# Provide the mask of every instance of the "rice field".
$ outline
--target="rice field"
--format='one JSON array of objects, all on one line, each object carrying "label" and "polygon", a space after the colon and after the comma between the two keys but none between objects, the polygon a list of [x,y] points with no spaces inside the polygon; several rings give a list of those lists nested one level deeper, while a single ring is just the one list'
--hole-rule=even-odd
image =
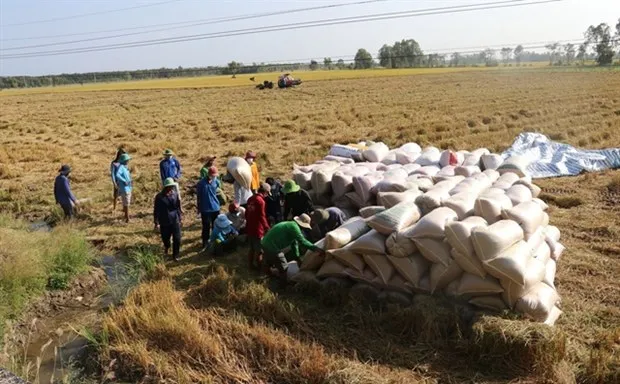
[{"label": "rice field", "polygon": [[[162,269],[154,282],[145,283],[129,298],[126,305],[105,315],[104,328],[112,338],[99,357],[104,364],[116,358],[116,374],[130,380],[145,376],[183,382],[393,382],[572,382],[603,383],[620,379],[620,311],[620,170],[538,181],[550,206],[551,224],[558,226],[567,249],[559,263],[556,281],[564,313],[553,330],[508,319],[484,318],[464,327],[449,309],[422,297],[412,311],[361,308],[298,292],[273,295],[263,281],[247,274],[243,250],[216,262],[197,256],[200,224],[195,214],[192,188],[205,157],[217,154],[219,167],[224,169],[226,157],[257,150],[262,176],[288,177],[293,164],[309,163],[325,155],[331,144],[369,139],[385,141],[390,147],[412,141],[424,145],[471,150],[482,146],[501,153],[521,131],[537,131],[563,142],[586,148],[620,147],[620,72],[614,71],[497,70],[336,71],[293,74],[309,81],[294,89],[257,91],[245,76],[147,81],[19,91],[3,91],[0,96],[0,209],[34,221],[59,214],[53,203],[52,184],[61,163],[73,165],[72,185],[77,197],[92,199],[76,225],[101,244],[103,254],[118,252],[139,244],[159,245],[157,235],[152,232],[152,198],[159,188],[158,161],[164,148],[173,148],[185,169],[182,184],[186,213],[182,262]],[[120,144],[130,151],[135,185],[132,223],[122,224],[120,211],[112,212],[109,163]],[[346,78],[330,78],[332,73]]]}]

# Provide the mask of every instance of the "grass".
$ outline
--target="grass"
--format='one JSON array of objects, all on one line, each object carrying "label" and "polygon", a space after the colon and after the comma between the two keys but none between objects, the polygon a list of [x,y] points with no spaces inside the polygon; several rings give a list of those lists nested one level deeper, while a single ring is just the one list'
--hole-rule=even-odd
[{"label": "grass", "polygon": [[[153,271],[134,293],[134,298],[105,318],[111,331],[108,364],[117,356],[113,371],[136,379],[142,373],[155,380],[161,377],[187,379],[186,381],[231,380],[229,369],[241,365],[239,374],[294,381],[290,376],[279,376],[271,364],[262,369],[255,365],[252,353],[268,351],[269,362],[281,365],[283,375],[300,368],[302,355],[324,357],[316,358],[336,373],[303,377],[338,383],[337,372],[348,372],[348,380],[411,382],[427,379],[447,382],[570,381],[571,378],[583,383],[614,382],[618,372],[617,331],[620,329],[619,170],[537,181],[550,201],[551,224],[559,226],[566,251],[558,263],[556,286],[562,298],[563,314],[551,332],[518,319],[500,318],[497,323],[465,317],[455,306],[422,296],[415,298],[411,308],[402,309],[355,304],[345,295],[272,293],[264,282],[246,274],[243,250],[224,259],[211,262],[195,254],[201,246],[192,185],[206,155],[218,155],[218,167],[225,168],[225,158],[252,149],[260,153],[259,165],[264,176],[288,177],[292,164],[319,160],[334,142],[381,139],[391,146],[414,140],[420,144],[472,149],[482,146],[501,152],[523,131],[537,131],[589,149],[618,146],[617,110],[620,110],[618,71],[503,70],[432,73],[422,76],[373,77],[373,71],[361,71],[364,79],[310,81],[295,90],[260,92],[250,87],[198,88],[203,85],[195,81],[188,88],[22,95],[9,92],[0,97],[0,109],[9,135],[0,136],[0,161],[11,178],[0,178],[0,208],[32,221],[55,216],[51,187],[59,164],[66,162],[73,165],[72,187],[79,198],[92,198],[92,207],[75,224],[88,238],[100,241],[101,253],[114,254],[139,246],[144,253],[134,259]],[[186,208],[181,262],[166,267],[154,266],[160,254],[160,239],[152,232],[152,199],[159,187],[157,161],[162,150],[171,146],[185,168],[182,181]],[[106,172],[117,146],[124,145],[135,159],[131,163],[136,187],[130,225],[122,223],[120,211],[111,211],[111,185]],[[170,336],[189,338],[184,327],[197,337],[199,345],[188,341],[190,349],[161,342]],[[228,332],[268,335],[258,344],[241,337],[237,350]],[[216,347],[213,363],[190,357]],[[37,244],[34,235],[24,232],[18,243]],[[276,344],[289,352],[284,358],[267,347]],[[523,371],[530,361],[541,361],[532,373]],[[222,352],[231,362],[220,362]],[[144,320],[148,327],[133,327]],[[222,340],[211,340],[209,331]]]}]

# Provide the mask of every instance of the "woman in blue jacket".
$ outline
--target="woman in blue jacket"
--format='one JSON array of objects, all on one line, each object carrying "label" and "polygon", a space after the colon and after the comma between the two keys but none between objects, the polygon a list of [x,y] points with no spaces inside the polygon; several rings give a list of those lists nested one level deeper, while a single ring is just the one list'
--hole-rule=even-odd
[{"label": "woman in blue jacket", "polygon": [[206,251],[209,244],[209,240],[211,228],[220,211],[220,203],[217,196],[217,192],[220,187],[220,182],[218,178],[218,171],[216,167],[212,165],[207,172],[201,172],[201,179],[196,186],[197,204],[198,212],[201,216],[202,228],[202,232],[201,236],[203,249],[202,252]]}]

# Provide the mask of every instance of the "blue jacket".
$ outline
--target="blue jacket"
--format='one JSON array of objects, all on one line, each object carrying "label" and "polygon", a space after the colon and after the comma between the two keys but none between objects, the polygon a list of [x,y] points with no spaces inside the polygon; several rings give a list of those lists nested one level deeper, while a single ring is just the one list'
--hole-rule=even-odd
[{"label": "blue jacket", "polygon": [[181,219],[181,209],[180,202],[175,191],[169,196],[162,192],[161,192],[156,195],[154,205],[154,222],[162,226],[169,226],[178,223]]},{"label": "blue jacket", "polygon": [[120,193],[130,193],[132,190],[132,182],[131,175],[129,170],[125,164],[120,164],[116,171],[115,178]]},{"label": "blue jacket", "polygon": [[215,241],[218,242],[225,242],[226,240],[227,235],[231,234],[238,235],[238,231],[231,225],[227,226],[229,227],[223,229],[217,226],[214,226],[209,241],[211,243]]},{"label": "blue jacket", "polygon": [[65,206],[71,205],[71,203],[75,203],[76,199],[71,190],[68,178],[64,175],[61,174],[56,177],[54,185],[54,194],[56,203]]},{"label": "blue jacket", "polygon": [[160,163],[160,174],[162,182],[167,178],[172,178],[176,181],[181,177],[182,171],[181,166],[178,160],[173,157],[168,158],[170,159],[163,159]]},{"label": "blue jacket", "polygon": [[217,189],[220,188],[220,182],[218,178],[206,179],[208,178],[202,178],[198,183],[196,187],[197,189],[196,193],[197,197],[198,205],[198,210],[202,213],[215,212],[219,212],[220,208],[220,204],[217,195]]}]

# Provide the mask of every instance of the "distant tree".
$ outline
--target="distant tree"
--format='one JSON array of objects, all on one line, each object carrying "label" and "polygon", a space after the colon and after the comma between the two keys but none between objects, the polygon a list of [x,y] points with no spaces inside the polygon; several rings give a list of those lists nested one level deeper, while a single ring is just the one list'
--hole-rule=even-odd
[{"label": "distant tree", "polygon": [[378,55],[379,61],[379,65],[385,68],[392,68],[394,67],[393,58],[394,53],[393,51],[393,47],[386,44],[384,44],[380,49]]},{"label": "distant tree", "polygon": [[501,49],[501,54],[504,64],[507,64],[510,59],[511,55],[512,55],[513,49],[508,47],[505,47]]},{"label": "distant tree", "polygon": [[341,70],[345,68],[345,63],[343,59],[339,59],[336,64],[336,67]]},{"label": "distant tree", "polygon": [[549,61],[550,59],[549,65],[553,65],[556,61],[557,57],[557,51],[560,46],[558,42],[550,44],[545,45],[545,47],[548,51],[549,55]]},{"label": "distant tree", "polygon": [[373,65],[373,58],[371,54],[366,50],[362,48],[360,48],[357,52],[354,59],[354,68],[357,69],[367,69],[372,67]]},{"label": "distant tree", "polygon": [[524,50],[523,46],[519,44],[514,50],[514,56],[517,63],[517,65],[521,65],[521,62]]},{"label": "distant tree", "polygon": [[458,52],[456,52],[451,55],[450,67],[451,66],[458,67],[460,62],[461,62],[462,58],[461,54]]},{"label": "distant tree", "polygon": [[580,45],[578,49],[578,53],[576,57],[581,63],[581,65],[585,65],[585,61],[587,57],[588,42],[585,42],[581,44]]},{"label": "distant tree", "polygon": [[332,63],[332,59],[328,57],[325,57],[323,61],[325,69],[331,70],[333,68]]},{"label": "distant tree", "polygon": [[620,19],[619,17],[618,22],[615,27],[616,28],[615,39],[615,44],[618,49],[619,49],[618,54],[620,57]]},{"label": "distant tree", "polygon": [[488,48],[478,54],[482,62],[483,61],[486,66],[497,66],[497,63],[495,55],[496,55],[496,51],[492,49]]},{"label": "distant tree", "polygon": [[313,60],[312,61],[311,59],[309,67],[311,71],[312,69],[313,71],[318,69],[319,65],[317,61]]},{"label": "distant tree", "polygon": [[596,55],[596,61],[598,65],[608,65],[612,63],[614,54],[611,35],[610,28],[606,23],[602,23],[595,27],[591,26],[589,27],[585,34],[588,43],[592,43],[596,44],[594,48]]},{"label": "distant tree", "polygon": [[438,67],[440,64],[441,59],[439,54],[429,54],[428,57],[428,67]]},{"label": "distant tree", "polygon": [[239,70],[241,68],[242,64],[235,61],[231,61],[233,62],[228,63],[227,67],[228,67],[229,74],[236,74]]},{"label": "distant tree", "polygon": [[576,53],[575,49],[575,45],[571,43],[567,43],[564,47],[566,62],[567,65],[571,65],[575,58]]}]

